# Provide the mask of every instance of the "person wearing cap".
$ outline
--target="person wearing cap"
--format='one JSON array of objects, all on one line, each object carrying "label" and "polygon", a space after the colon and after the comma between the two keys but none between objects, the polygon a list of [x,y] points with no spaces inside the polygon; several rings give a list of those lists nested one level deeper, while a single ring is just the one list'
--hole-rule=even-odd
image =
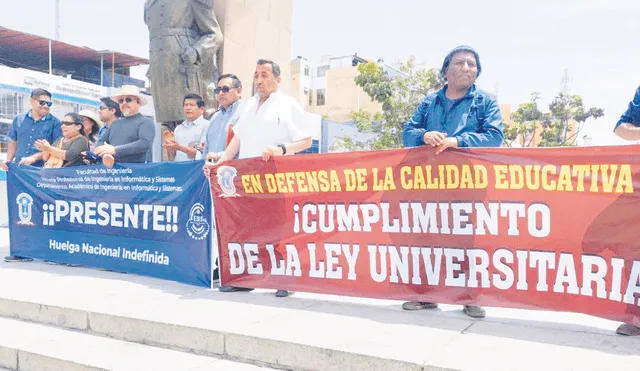
[{"label": "person wearing cap", "polygon": [[121,117],[122,117],[122,112],[120,111],[119,104],[111,99],[110,97],[104,97],[100,99],[101,103],[99,107],[99,112],[100,120],[105,124],[100,129],[98,135],[98,142],[105,132],[111,125],[113,123]]},{"label": "person wearing cap", "polygon": [[96,147],[99,135],[99,132],[103,124],[102,122],[96,113],[92,111],[87,109],[83,109],[77,114],[83,119],[84,125],[84,134],[87,139],[89,143],[89,150],[93,152]]},{"label": "person wearing cap", "polygon": [[140,107],[147,104],[146,98],[141,94],[136,86],[123,84],[118,95],[112,96],[111,99],[118,103],[123,117],[114,122],[99,141],[95,151],[98,156],[102,156],[104,165],[110,167],[116,162],[123,163],[140,163],[152,161],[152,145],[155,135],[155,129],[153,121],[140,113]]},{"label": "person wearing cap", "polygon": [[176,162],[187,161],[196,159],[196,156],[200,147],[200,138],[206,131],[209,125],[209,121],[204,119],[203,115],[205,108],[205,100],[199,95],[190,93],[185,96],[183,100],[183,108],[186,120],[175,128],[173,134],[167,135],[171,131],[165,131],[165,142],[162,146],[167,149],[167,153],[170,160]]},{"label": "person wearing cap", "polygon": [[[14,161],[22,165],[28,165],[41,167],[45,164],[41,157],[41,153],[35,146],[35,142],[40,139],[44,139],[50,142],[53,142],[62,136],[62,133],[60,120],[51,114],[50,110],[53,103],[51,93],[44,89],[38,88],[31,91],[30,102],[31,109],[25,113],[19,115],[15,117],[9,130],[8,135],[10,139],[7,152],[7,162]],[[8,166],[2,161],[0,161],[0,168],[6,171]]]},{"label": "person wearing cap", "polygon": [[[499,147],[504,140],[502,115],[495,96],[476,88],[475,82],[482,70],[479,55],[474,49],[468,46],[459,46],[450,51],[445,58],[440,72],[447,83],[442,89],[423,98],[408,122],[404,123],[403,136],[404,147],[431,146],[437,155],[449,148],[489,147]],[[438,307],[437,303],[425,302],[405,302],[402,308],[406,310],[430,309]],[[485,310],[477,306],[465,305],[464,312],[469,316],[475,318],[485,318]]]},{"label": "person wearing cap", "polygon": [[[619,137],[628,141],[636,141],[640,140],[640,87],[638,87],[633,98],[629,103],[627,110],[622,115],[614,127],[614,133]],[[621,335],[632,336],[640,336],[640,327],[634,325],[630,323],[622,323],[618,328],[616,332]],[[628,247],[634,246],[634,241],[624,241],[624,244]],[[606,232],[616,234],[615,228],[607,228]],[[605,229],[600,229],[601,234]],[[609,218],[606,222],[610,222]]]}]

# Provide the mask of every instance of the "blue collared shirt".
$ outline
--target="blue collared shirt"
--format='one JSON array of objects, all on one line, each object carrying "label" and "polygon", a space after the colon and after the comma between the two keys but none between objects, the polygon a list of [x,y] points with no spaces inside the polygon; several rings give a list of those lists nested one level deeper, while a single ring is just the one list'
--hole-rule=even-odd
[{"label": "blue collared shirt", "polygon": [[233,125],[237,119],[235,115],[239,106],[240,106],[242,102],[241,98],[228,107],[227,109],[221,108],[211,117],[208,130],[204,133],[200,143],[204,143],[203,150],[203,157],[210,152],[216,152],[220,154],[225,151],[229,124]]},{"label": "blue collared shirt", "polygon": [[409,121],[404,124],[403,137],[403,143],[405,147],[412,147],[424,145],[423,138],[424,134],[429,131],[436,131],[446,133],[448,137],[453,137],[457,139],[459,147],[499,147],[502,143],[504,138],[503,129],[503,121],[499,105],[495,97],[483,91],[479,90],[473,85],[465,96],[447,104],[446,91],[447,85],[437,92],[425,97],[418,106]]},{"label": "blue collared shirt", "polygon": [[629,104],[628,108],[621,117],[615,126],[614,130],[623,123],[628,123],[632,124],[636,126],[640,126],[640,86],[636,91],[635,95],[633,99]]},{"label": "blue collared shirt", "polygon": [[[209,125],[209,120],[206,120],[201,114],[195,121],[191,122],[186,120],[175,128],[174,133],[175,141],[179,144],[186,147],[190,147],[194,144],[202,143],[201,139],[206,132]],[[174,162],[187,161],[191,160],[186,153],[178,150],[177,150],[174,158]]]},{"label": "blue collared shirt", "polygon": [[[26,113],[16,116],[13,121],[9,133],[10,140],[17,142],[17,147],[14,159],[13,161],[17,163],[23,158],[27,157],[39,152],[35,146],[35,142],[40,139],[44,139],[52,143],[62,136],[61,123],[57,118],[49,113],[36,122],[33,118],[31,110]],[[44,165],[44,161],[40,160],[31,165],[40,167]]]}]

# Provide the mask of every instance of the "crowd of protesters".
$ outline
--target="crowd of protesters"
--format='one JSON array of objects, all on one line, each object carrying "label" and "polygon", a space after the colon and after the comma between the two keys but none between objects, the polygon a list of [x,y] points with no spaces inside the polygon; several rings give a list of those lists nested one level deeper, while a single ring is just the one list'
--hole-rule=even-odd
[{"label": "crowd of protesters", "polygon": [[[204,98],[194,94],[185,95],[183,102],[185,120],[172,131],[163,133],[163,145],[171,161],[205,160],[203,171],[207,177],[214,165],[236,158],[262,157],[266,162],[275,156],[291,155],[303,151],[311,146],[312,142],[302,108],[295,99],[279,91],[281,72],[278,63],[261,58],[257,63],[253,79],[254,97],[242,100],[243,85],[235,74],[221,75],[212,91],[218,103],[218,109],[210,119],[205,119],[205,103]],[[49,113],[53,96],[44,89],[33,89],[30,101],[31,109],[15,118],[10,129],[7,162],[51,168],[82,165],[99,162],[110,168],[116,163],[135,163],[150,162],[156,127],[152,120],[140,113],[140,108],[148,102],[136,87],[124,85],[118,95],[102,98],[98,115],[88,110],[65,115],[61,121]],[[504,141],[502,116],[496,97],[477,88],[475,83],[482,70],[480,57],[472,47],[462,46],[453,49],[444,59],[440,73],[447,83],[443,88],[423,98],[402,131],[404,147],[434,146],[436,155],[450,148],[499,147]],[[615,127],[614,132],[623,139],[640,141],[640,88]],[[439,304],[431,302],[405,302],[402,307],[406,310],[435,309]],[[466,304],[463,309],[468,316],[475,318],[485,317],[484,308]],[[640,328],[629,324],[623,324],[617,329],[620,335],[640,335]],[[250,291],[254,288],[222,286],[220,292]],[[20,256],[9,256],[4,259],[10,261],[31,260]],[[278,289],[276,296],[285,297],[293,293]],[[6,171],[7,166],[2,162],[0,166]]]}]

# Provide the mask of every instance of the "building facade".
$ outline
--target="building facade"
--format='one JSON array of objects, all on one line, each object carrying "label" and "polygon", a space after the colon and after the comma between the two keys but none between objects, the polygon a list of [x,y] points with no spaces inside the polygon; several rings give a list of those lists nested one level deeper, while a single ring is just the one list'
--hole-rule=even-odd
[{"label": "building facade", "polygon": [[361,63],[366,63],[366,60],[355,55],[338,57],[323,57],[320,62],[314,63],[302,57],[298,57],[291,62],[291,94],[298,99],[304,109],[336,122],[347,122],[351,121],[350,113],[354,111],[364,110],[373,114],[382,110],[381,104],[372,100],[361,88],[357,86],[354,80],[359,74],[357,66]]}]

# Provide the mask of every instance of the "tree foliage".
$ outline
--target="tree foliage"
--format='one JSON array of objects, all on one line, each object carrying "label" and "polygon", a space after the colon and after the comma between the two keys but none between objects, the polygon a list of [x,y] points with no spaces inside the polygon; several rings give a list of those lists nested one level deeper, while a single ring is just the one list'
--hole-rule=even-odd
[{"label": "tree foliage", "polygon": [[518,141],[521,147],[529,147],[533,144],[540,121],[544,117],[543,113],[539,110],[537,102],[540,96],[540,93],[533,93],[531,102],[521,104],[520,106],[513,115],[513,124],[504,126],[505,145],[510,146],[514,141]]},{"label": "tree foliage", "polygon": [[592,107],[588,109],[584,107],[583,98],[579,95],[573,95],[561,92],[555,98],[548,107],[550,112],[548,119],[543,122],[540,146],[546,147],[551,146],[568,146],[575,145],[576,140],[583,127],[587,119],[592,118],[596,119],[600,117],[604,116],[604,110],[600,108]]},{"label": "tree foliage", "polygon": [[338,150],[376,150],[402,147],[402,134],[403,124],[410,118],[423,96],[441,87],[443,82],[437,69],[416,69],[410,60],[399,67],[399,72],[392,76],[383,69],[382,65],[372,62],[363,63],[358,66],[359,75],[355,78],[355,82],[372,100],[380,102],[382,106],[382,113],[372,113],[361,110],[352,112],[351,117],[359,132],[376,134],[375,138],[364,141],[358,141],[348,136],[339,138],[331,149]]},{"label": "tree foliage", "polygon": [[[538,108],[537,101],[541,93],[532,93],[532,101],[521,105],[513,115],[514,123],[505,127],[505,144],[509,146],[516,142],[523,147],[529,147],[535,145],[542,147],[563,146],[571,146],[576,144],[576,140],[584,126],[585,122],[590,118],[597,119],[604,116],[604,110],[596,107],[585,108],[582,96],[560,91],[549,105],[549,111],[543,114]],[[535,139],[539,133],[539,142]]]}]

